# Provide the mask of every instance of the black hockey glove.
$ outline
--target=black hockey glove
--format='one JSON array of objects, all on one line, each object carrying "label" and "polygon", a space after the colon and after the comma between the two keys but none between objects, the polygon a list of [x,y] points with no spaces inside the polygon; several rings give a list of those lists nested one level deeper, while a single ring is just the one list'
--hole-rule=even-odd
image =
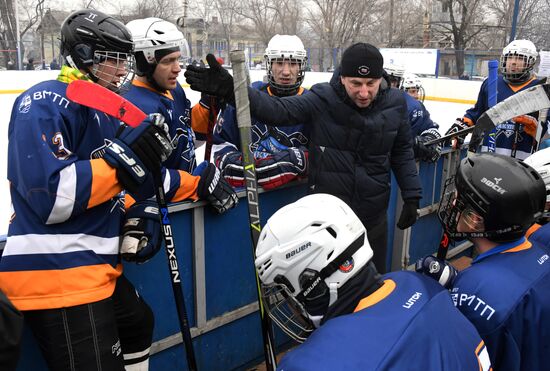
[{"label": "black hockey glove", "polygon": [[245,186],[244,173],[242,159],[242,155],[240,151],[234,150],[229,150],[216,156],[215,162],[222,175],[227,182],[233,187],[237,188]]},{"label": "black hockey glove", "polygon": [[436,280],[444,287],[448,289],[451,288],[454,280],[459,272],[451,265],[445,261],[432,256],[433,255],[429,255],[420,259],[416,262],[415,267],[416,272],[421,273]]},{"label": "black hockey glove", "polygon": [[236,206],[238,202],[238,197],[233,189],[225,180],[221,175],[220,171],[214,164],[203,161],[195,170],[192,174],[200,176],[197,192],[199,198],[208,200],[212,207],[220,214]]},{"label": "black hockey glove", "polygon": [[440,144],[436,144],[427,146],[424,143],[431,140],[437,139],[441,137],[437,129],[432,128],[422,132],[420,135],[415,137],[413,146],[415,158],[421,161],[432,163],[436,162],[439,159],[441,147]]},{"label": "black hockey glove", "polygon": [[110,165],[116,169],[117,177],[119,181],[125,189],[131,192],[137,192],[139,186],[147,180],[150,172],[160,171],[161,163],[166,160],[173,150],[164,119],[160,114],[151,115],[136,128],[124,127],[122,131],[105,149],[104,159]]},{"label": "black hockey glove", "polygon": [[159,212],[157,203],[149,200],[145,200],[136,203],[129,208],[126,215],[127,219],[123,229],[123,236],[121,248],[121,255],[125,260],[140,263],[144,263],[153,257],[160,250],[162,238]]},{"label": "black hockey glove", "polygon": [[415,199],[411,199],[409,200],[405,200],[397,225],[399,228],[403,230],[412,226],[416,221],[418,217],[417,210],[419,206],[419,200]]},{"label": "black hockey glove", "polygon": [[291,147],[268,155],[261,158],[257,158],[255,162],[256,166],[256,171],[259,185],[266,190],[274,189],[295,179],[300,176],[304,176],[307,171],[307,165],[308,151],[304,148]]},{"label": "black hockey glove", "polygon": [[209,68],[192,65],[188,65],[184,74],[187,82],[193,90],[199,91],[211,95],[218,96],[228,103],[233,104],[235,100],[233,86],[233,77],[219,64],[214,55],[209,54],[205,57],[209,65]]},{"label": "black hockey glove", "polygon": [[[445,134],[446,135],[452,134],[465,129],[469,127],[464,121],[462,118],[457,118],[450,128],[449,128]],[[444,146],[450,146],[454,149],[460,148],[463,144],[464,142],[465,136],[457,136],[452,139],[445,142],[444,141]]]}]

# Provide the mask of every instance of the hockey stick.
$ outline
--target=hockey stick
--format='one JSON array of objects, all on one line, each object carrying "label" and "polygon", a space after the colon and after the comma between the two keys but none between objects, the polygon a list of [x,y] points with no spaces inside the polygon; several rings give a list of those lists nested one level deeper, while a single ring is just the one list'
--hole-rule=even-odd
[{"label": "hockey stick", "polygon": [[459,131],[445,135],[439,138],[434,139],[424,142],[425,147],[426,146],[443,143],[444,142],[460,136],[465,136],[474,131],[475,127],[475,125],[474,125]]},{"label": "hockey stick", "polygon": [[68,85],[66,93],[68,98],[74,102],[98,110],[116,118],[132,127],[138,126],[147,116],[146,114],[130,102],[121,96],[97,84],[87,81],[81,80],[77,80],[72,82]]},{"label": "hockey stick", "polygon": [[[499,123],[507,121],[517,116],[527,114],[532,112],[550,108],[550,84],[538,85],[517,93],[504,100],[488,110],[480,116],[476,123],[475,128],[482,124],[483,128],[492,127]],[[474,130],[468,149],[468,155],[476,153],[481,142],[486,132],[482,127],[480,130]]]},{"label": "hockey stick", "polygon": [[[171,278],[171,282],[181,331],[186,353],[189,370],[197,370],[197,367],[186,309],[176,254],[175,243],[168,214],[168,209],[160,170],[153,174],[154,178],[156,197],[160,212],[160,218]],[[81,80],[76,80],[67,86],[67,98],[76,103],[98,110],[114,117],[133,127],[138,126],[147,116],[143,111],[121,96],[97,84]]]},{"label": "hockey stick", "polygon": [[[499,62],[495,60],[490,60],[488,63],[488,71],[489,71],[487,83],[488,97],[487,107],[490,108],[497,104],[498,100],[498,89],[497,85],[498,75],[498,66]],[[496,130],[492,129],[489,134],[488,141],[488,152],[496,152]]]},{"label": "hockey stick", "polygon": [[[532,152],[533,153],[537,151],[538,151],[542,137],[543,124],[545,123],[547,119],[548,109],[541,109],[538,113],[538,123],[536,133],[535,141],[533,145]],[[546,77],[541,80],[540,84],[544,84],[548,81]]]},{"label": "hockey stick", "polygon": [[[475,125],[463,130],[464,131],[473,132],[470,142],[474,141],[474,138],[483,138],[484,133],[490,133],[488,148],[488,152],[495,152],[495,124],[491,122],[478,120]],[[498,61],[492,59],[488,64],[489,69],[488,86],[488,106],[490,107],[494,106],[497,102],[498,97],[497,84]],[[450,239],[446,231],[444,229],[438,248],[436,258],[443,260],[446,258],[449,249]]]},{"label": "hockey stick", "polygon": [[208,121],[207,134],[206,133],[207,138],[205,150],[204,160],[210,162],[212,145],[213,145],[213,130],[215,125],[216,119],[215,115],[216,109],[216,97],[210,97],[209,102],[210,106],[209,111]]},{"label": "hockey stick", "polygon": [[[248,206],[248,210],[253,253],[254,258],[259,237],[261,232],[258,188],[256,176],[255,161],[250,149],[251,139],[251,123],[250,110],[248,96],[248,76],[245,64],[245,56],[244,51],[240,50],[230,51],[230,59],[233,66],[234,87],[237,115],[237,119],[240,137]],[[267,370],[274,371],[276,368],[275,345],[271,320],[264,307],[262,299],[262,288],[256,268],[254,269],[255,274],[263,340],[265,361]]]}]

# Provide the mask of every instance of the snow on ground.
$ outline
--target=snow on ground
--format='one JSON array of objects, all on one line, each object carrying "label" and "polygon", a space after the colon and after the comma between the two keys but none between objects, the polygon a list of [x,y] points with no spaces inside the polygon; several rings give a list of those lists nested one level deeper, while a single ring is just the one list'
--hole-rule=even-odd
[{"label": "snow on ground", "polygon": [[[0,187],[0,236],[7,233],[9,218],[11,214],[11,207],[8,183],[6,179],[7,165],[8,124],[13,103],[18,94],[0,94],[0,112],[4,112],[0,119],[0,148],[2,148],[2,159],[0,162]],[[432,120],[436,122],[440,125],[440,132],[443,133],[448,129],[457,117],[462,117],[463,113],[472,105],[468,104],[450,103],[434,101],[426,101],[425,105],[431,115]],[[29,71],[12,86],[4,79],[3,88],[20,89],[24,89],[29,87],[41,80],[32,75],[35,71]],[[328,81],[331,75],[330,73],[307,73],[304,86],[310,86],[317,82]],[[200,93],[187,89],[185,90],[192,104],[195,104],[200,98]],[[261,74],[266,71],[251,71],[251,80],[254,81],[261,79]],[[197,150],[197,158],[203,159],[203,147]],[[183,74],[181,74],[180,82],[184,83]],[[56,77],[47,75],[46,79]],[[0,72],[0,74],[6,74],[6,72]]]}]

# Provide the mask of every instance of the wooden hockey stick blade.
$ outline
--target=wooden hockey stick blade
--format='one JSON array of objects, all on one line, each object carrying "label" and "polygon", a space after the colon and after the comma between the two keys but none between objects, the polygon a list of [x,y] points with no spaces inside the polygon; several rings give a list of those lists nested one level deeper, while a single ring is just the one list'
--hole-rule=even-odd
[{"label": "wooden hockey stick blade", "polygon": [[476,126],[472,126],[465,129],[449,134],[443,136],[439,138],[433,139],[423,143],[426,146],[442,143],[446,141],[454,138],[460,136],[465,136],[474,131],[475,127]]},{"label": "wooden hockey stick blade", "polygon": [[497,124],[507,121],[517,116],[527,114],[544,109],[550,108],[550,84],[544,84],[535,86],[515,94],[494,106],[481,115],[477,121],[475,127],[468,149],[468,155],[476,153],[479,146],[483,140],[485,134]]},{"label": "wooden hockey stick blade", "polygon": [[96,109],[116,118],[132,127],[138,126],[147,116],[146,114],[133,104],[121,96],[98,84],[89,81],[77,80],[72,82],[68,85],[66,93],[68,99],[76,103],[92,108]]}]

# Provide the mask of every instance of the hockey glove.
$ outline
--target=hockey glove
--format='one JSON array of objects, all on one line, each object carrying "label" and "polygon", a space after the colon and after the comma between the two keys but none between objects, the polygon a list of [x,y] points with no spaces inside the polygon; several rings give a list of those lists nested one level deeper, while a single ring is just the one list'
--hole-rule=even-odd
[{"label": "hockey glove", "polygon": [[419,206],[419,200],[415,199],[405,200],[397,225],[399,228],[403,230],[412,226],[417,220],[418,216],[417,210]]},{"label": "hockey glove", "polygon": [[160,171],[161,164],[171,153],[173,148],[167,131],[167,127],[161,115],[152,115],[145,119],[137,128],[124,127],[122,131],[105,149],[104,159],[110,165],[116,169],[117,177],[119,181],[125,189],[131,192],[137,192],[139,186],[145,182],[150,172]]},{"label": "hockey glove", "polygon": [[535,137],[537,131],[538,121],[535,117],[528,115],[520,115],[522,116],[517,116],[512,119],[516,124],[521,124],[523,127],[523,131],[529,135],[530,136],[536,139]]},{"label": "hockey glove", "polygon": [[441,137],[437,129],[432,128],[422,132],[420,135],[414,138],[414,146],[413,146],[415,157],[416,158],[422,161],[433,163],[439,159],[440,155],[441,148],[440,144],[436,144],[427,146],[424,143],[431,140],[437,139]]},{"label": "hockey glove", "polygon": [[159,211],[156,203],[149,200],[145,200],[136,203],[130,207],[127,213],[127,217],[126,222],[123,228],[123,236],[121,250],[121,255],[125,260],[139,263],[143,263],[152,258],[160,250],[162,238]]},{"label": "hockey glove", "polygon": [[220,171],[214,164],[203,161],[192,174],[200,176],[197,192],[199,198],[208,200],[211,206],[220,214],[236,206],[238,202],[238,197],[233,189],[225,180],[221,175]]},{"label": "hockey glove", "polygon": [[243,169],[242,156],[241,152],[234,150],[230,150],[226,152],[216,156],[215,162],[222,175],[225,179],[231,186],[236,188],[245,186],[244,173]]},{"label": "hockey glove", "polygon": [[222,98],[227,103],[233,104],[235,100],[233,86],[233,77],[219,64],[214,55],[209,54],[205,57],[209,65],[209,68],[191,65],[188,65],[184,75],[188,84],[190,85],[191,89]]},{"label": "hockey glove", "polygon": [[454,267],[445,261],[436,258],[431,255],[425,257],[420,259],[416,262],[415,267],[416,272],[417,272],[432,278],[439,282],[441,285],[447,289],[451,288],[456,277],[458,272]]},{"label": "hockey glove", "polygon": [[256,172],[259,185],[266,190],[274,189],[295,179],[300,176],[304,176],[307,171],[307,157],[308,151],[304,148],[302,149],[294,147],[293,147],[256,159]]},{"label": "hockey glove", "polygon": [[[457,118],[450,128],[449,128],[445,134],[446,135],[452,134],[465,129],[469,127],[464,121],[465,120],[461,118]],[[459,136],[457,136],[450,140],[445,142],[444,145],[446,146],[450,146],[454,149],[460,148],[464,142],[465,137]]]}]

